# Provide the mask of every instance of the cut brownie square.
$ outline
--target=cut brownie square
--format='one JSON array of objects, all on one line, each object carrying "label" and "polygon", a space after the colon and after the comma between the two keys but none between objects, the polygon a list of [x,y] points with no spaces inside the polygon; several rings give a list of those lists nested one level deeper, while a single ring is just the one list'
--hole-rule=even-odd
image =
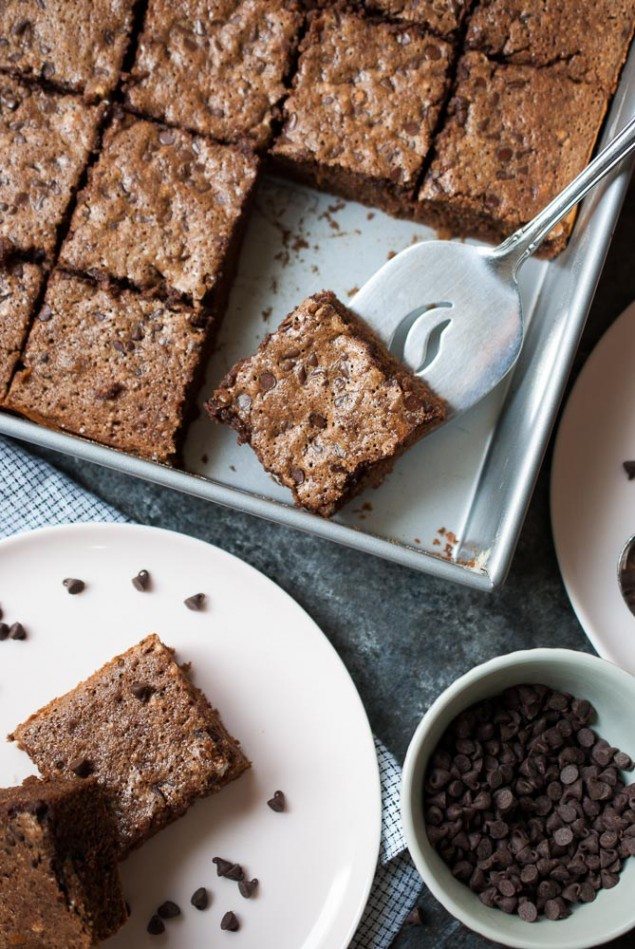
[{"label": "cut brownie square", "polygon": [[63,780],[43,781],[29,777],[20,787],[0,790],[0,945],[4,947],[22,946],[31,949],[85,949],[111,936],[128,918],[118,876],[113,822],[104,794],[92,778],[83,782]]},{"label": "cut brownie square", "polygon": [[135,62],[128,85],[127,103],[135,111],[228,142],[246,141],[258,149],[268,142],[277,105],[285,93],[285,78],[291,67],[303,18],[294,0],[183,0],[179,4],[168,0],[150,0]]},{"label": "cut brownie square", "polygon": [[2,159],[0,170],[0,236],[8,239],[21,251],[42,251],[50,255],[55,247],[58,227],[62,224],[71,198],[97,139],[98,126],[103,113],[102,106],[86,106],[78,97],[55,95],[2,74],[0,78],[0,152]]},{"label": "cut brownie square", "polygon": [[181,295],[197,303],[211,300],[225,271],[231,271],[238,252],[246,210],[257,178],[258,158],[235,147],[216,144],[204,138],[122,114],[104,135],[103,149],[96,164],[91,168],[88,185],[81,193],[59,258],[62,265],[74,271],[113,277],[143,289],[154,289],[166,296]]},{"label": "cut brownie square", "polygon": [[248,442],[267,471],[292,490],[296,503],[312,512],[328,517],[367,485],[378,485],[401,453],[445,419],[445,404],[418,378],[397,361],[366,325],[329,291],[311,296],[283,320],[277,330],[265,338],[255,355],[236,364],[210,398],[207,408],[212,418],[230,425],[239,433],[239,441]]},{"label": "cut brownie square", "polygon": [[23,367],[16,372],[4,405],[48,427],[66,430],[110,446],[162,462],[172,462],[178,454],[183,428],[199,378],[206,341],[206,326],[199,324],[200,314],[180,304],[167,304],[135,293],[99,285],[57,271],[49,281],[43,305],[31,329],[22,358]]},{"label": "cut brownie square", "polygon": [[199,798],[221,789],[250,766],[237,741],[225,729],[218,713],[189,679],[186,667],[179,666],[172,651],[152,634],[126,652],[114,658],[77,687],[35,713],[9,737],[25,750],[46,778],[77,776],[80,783],[91,774],[107,792],[116,822],[116,843],[120,858],[185,812]]},{"label": "cut brownie square", "polygon": [[635,27],[635,0],[595,0],[591,3],[580,3],[575,0],[480,0],[470,20],[466,40],[466,47],[514,64],[542,67],[559,62],[565,73],[572,79],[598,85],[610,94],[614,91],[621,68],[625,60]]},{"label": "cut brownie square", "polygon": [[112,92],[118,80],[132,25],[135,0],[22,0],[4,0],[0,5],[0,69],[26,76],[44,80],[66,90],[83,93],[90,99],[105,97]]},{"label": "cut brownie square", "polygon": [[462,24],[472,4],[472,0],[364,0],[366,7],[369,11],[385,16],[420,24],[429,30],[441,36],[450,37],[457,31]]},{"label": "cut brownie square", "polygon": [[[590,160],[607,106],[607,96],[596,86],[572,81],[559,66],[540,69],[495,63],[478,53],[467,53],[459,63],[457,85],[444,128],[435,141],[435,155],[418,198],[416,215],[425,223],[460,236],[472,236],[494,241],[502,240],[538,213]],[[554,255],[564,248],[574,222],[573,213],[555,228],[543,246],[544,254]]]},{"label": "cut brownie square", "polygon": [[0,403],[4,397],[10,382],[23,345],[42,283],[42,271],[38,265],[13,260],[6,263],[0,262]]},{"label": "cut brownie square", "polygon": [[349,198],[380,207],[394,214],[409,213],[409,203],[431,144],[432,134],[449,86],[448,75],[453,56],[452,46],[413,26],[382,23],[332,8],[316,15],[301,46],[301,54],[292,92],[284,105],[285,123],[272,151],[281,169],[301,180]]}]

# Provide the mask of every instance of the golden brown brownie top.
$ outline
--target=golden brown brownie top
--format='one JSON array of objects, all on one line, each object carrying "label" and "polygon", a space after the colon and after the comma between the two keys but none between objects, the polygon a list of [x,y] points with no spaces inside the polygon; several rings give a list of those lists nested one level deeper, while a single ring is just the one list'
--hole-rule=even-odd
[{"label": "golden brown brownie top", "polygon": [[515,63],[539,66],[561,63],[568,75],[575,80],[596,83],[612,93],[635,28],[635,0],[518,0],[480,0],[470,20],[466,42],[468,47]]},{"label": "golden brown brownie top", "polygon": [[125,290],[121,294],[57,272],[49,282],[43,307],[35,320],[22,358],[26,367],[16,374],[7,397],[7,405],[43,424],[67,430],[118,448],[158,460],[169,461],[177,451],[179,433],[190,387],[199,365],[205,333],[203,328],[192,324],[194,314],[190,308],[162,303]]},{"label": "golden brown brownie top", "polygon": [[448,84],[448,72],[452,51],[450,44],[422,32],[416,27],[385,24],[330,10],[316,16],[304,41],[293,92],[285,103],[285,125],[273,152],[296,161],[312,161],[407,188],[413,186],[430,146],[432,134]]},{"label": "golden brown brownie top", "polygon": [[89,97],[99,98],[108,95],[115,87],[126,48],[132,21],[133,0],[28,0],[3,0],[0,4],[0,68],[28,76],[39,77],[63,88],[85,93]]},{"label": "golden brown brownie top", "polygon": [[39,266],[29,263],[14,262],[9,264],[0,264],[0,400],[4,397],[27,331],[33,308],[41,285],[42,273]]},{"label": "golden brown brownie top", "polygon": [[232,424],[257,453],[261,463],[283,484],[291,488],[300,504],[327,517],[336,509],[370,468],[392,459],[424,425],[431,428],[443,418],[443,408],[424,383],[396,361],[355,314],[343,307],[332,293],[323,292],[307,299],[262,342],[256,354],[236,365],[214,393],[208,408],[217,419]]},{"label": "golden brown brownie top", "polygon": [[212,290],[219,278],[228,246],[256,177],[257,158],[234,147],[220,145],[201,137],[128,116],[116,120],[104,137],[103,150],[80,197],[61,254],[62,264],[81,271],[101,273],[127,280],[141,288],[157,287],[199,300]]},{"label": "golden brown brownie top", "polygon": [[37,249],[51,253],[55,245],[57,228],[61,223],[72,194],[96,140],[97,125],[102,114],[102,107],[86,105],[76,97],[51,94],[1,74],[0,84],[0,237],[8,238],[21,250]]},{"label": "golden brown brownie top", "polygon": [[289,0],[168,0],[150,0],[127,93],[128,102],[134,110],[224,141],[247,140],[256,147],[264,145],[269,138],[273,109],[284,94],[284,79],[290,67],[302,18],[295,3]]},{"label": "golden brown brownie top", "polygon": [[438,34],[444,36],[448,36],[455,32],[461,24],[471,4],[471,0],[365,0],[366,5],[369,10],[383,15],[420,24]]},{"label": "golden brown brownie top", "polygon": [[226,742],[227,735],[217,714],[174,659],[173,652],[153,634],[109,662],[71,691],[49,703],[16,728],[12,736],[46,775],[84,779],[93,775],[110,796],[117,827],[118,849],[121,856],[165,825],[166,818],[181,815],[194,800],[222,783],[240,752],[237,741]]},{"label": "golden brown brownie top", "polygon": [[420,194],[420,199],[453,202],[497,219],[509,233],[534,216],[585,166],[592,152],[606,107],[606,97],[599,88],[571,81],[559,66],[541,69],[492,63],[480,53],[467,53],[459,64],[456,92],[450,104],[447,121],[435,144],[435,156]]}]

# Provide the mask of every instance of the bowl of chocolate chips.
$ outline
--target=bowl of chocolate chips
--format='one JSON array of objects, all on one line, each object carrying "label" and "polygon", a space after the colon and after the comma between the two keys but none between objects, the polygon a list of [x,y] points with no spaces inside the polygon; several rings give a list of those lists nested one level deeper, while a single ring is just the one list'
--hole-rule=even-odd
[{"label": "bowl of chocolate chips", "polygon": [[524,949],[583,949],[601,944],[635,928],[635,782],[632,759],[635,754],[635,677],[602,659],[568,650],[537,649],[500,656],[468,672],[443,692],[426,713],[412,739],[405,762],[402,790],[402,816],[409,849],[418,871],[435,897],[461,922],[490,940]]}]

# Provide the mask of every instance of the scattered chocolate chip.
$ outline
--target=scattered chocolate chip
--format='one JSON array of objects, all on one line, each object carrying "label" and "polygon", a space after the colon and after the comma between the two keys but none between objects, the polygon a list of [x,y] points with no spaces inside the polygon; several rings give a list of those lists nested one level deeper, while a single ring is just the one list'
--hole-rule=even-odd
[{"label": "scattered chocolate chip", "polygon": [[147,703],[156,690],[151,685],[136,682],[132,684],[131,689],[132,694],[143,703]]},{"label": "scattered chocolate chip", "polygon": [[5,622],[0,622],[0,641],[4,641],[4,640],[8,639],[10,632],[10,627]]},{"label": "scattered chocolate chip", "polygon": [[205,604],[206,599],[206,595],[202,593],[197,593],[184,600],[184,604],[189,610],[196,611],[202,610]]},{"label": "scattered chocolate chip", "polygon": [[181,915],[180,907],[174,902],[170,900],[166,900],[157,908],[157,915],[163,919],[170,919],[175,918]]},{"label": "scattered chocolate chip", "polygon": [[159,935],[165,932],[165,927],[164,923],[160,917],[156,915],[153,915],[150,920],[147,926],[147,932],[151,935]]},{"label": "scattered chocolate chip", "polygon": [[635,461],[623,461],[623,467],[626,473],[629,480],[635,479]]},{"label": "scattered chocolate chip", "polygon": [[131,581],[136,590],[143,592],[148,590],[150,585],[150,575],[148,571],[142,568],[138,573]]},{"label": "scattered chocolate chip", "polygon": [[284,793],[280,790],[276,790],[272,798],[267,801],[268,806],[275,812],[283,812],[286,807],[286,801]]},{"label": "scattered chocolate chip", "polygon": [[67,578],[63,580],[63,584],[66,588],[69,594],[74,595],[78,594],[84,591],[85,587],[85,583],[81,580],[76,578]]},{"label": "scattered chocolate chip", "polygon": [[259,383],[262,394],[272,390],[276,386],[277,382],[276,377],[270,372],[263,372],[259,377]]},{"label": "scattered chocolate chip", "polygon": [[240,928],[238,919],[234,912],[228,911],[223,915],[220,926],[221,930],[226,931],[236,931]]},{"label": "scattered chocolate chip", "polygon": [[87,758],[77,758],[70,762],[69,767],[72,772],[77,776],[83,778],[88,776],[93,773],[93,765]]},{"label": "scattered chocolate chip", "polygon": [[243,879],[239,881],[238,886],[239,891],[243,897],[247,899],[251,897],[256,890],[259,882],[257,878],[250,880]]},{"label": "scattered chocolate chip", "polygon": [[219,857],[215,857],[212,861],[217,867],[217,875],[220,877],[224,877],[236,881],[241,881],[244,877],[244,873],[241,867],[237,864]]},{"label": "scattered chocolate chip", "polygon": [[290,473],[292,478],[296,485],[300,485],[304,483],[305,479],[305,473],[301,468],[297,467],[292,467]]},{"label": "scattered chocolate chip", "polygon": [[27,638],[27,634],[25,629],[21,622],[14,622],[9,628],[9,635],[11,639],[23,641]]},{"label": "scattered chocolate chip", "polygon": [[192,896],[190,901],[193,906],[199,910],[205,910],[209,904],[209,895],[207,889],[204,887],[199,887]]}]

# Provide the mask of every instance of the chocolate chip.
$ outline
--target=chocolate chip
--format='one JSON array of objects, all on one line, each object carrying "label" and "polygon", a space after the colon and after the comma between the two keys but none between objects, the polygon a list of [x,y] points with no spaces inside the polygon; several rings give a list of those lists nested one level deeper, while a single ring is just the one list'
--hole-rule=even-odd
[{"label": "chocolate chip", "polygon": [[623,461],[623,467],[626,473],[629,480],[635,479],[635,461]]},{"label": "chocolate chip", "polygon": [[67,578],[63,580],[63,584],[66,588],[69,594],[74,595],[78,594],[84,591],[85,587],[85,583],[81,580],[76,578]]},{"label": "chocolate chip", "polygon": [[317,413],[310,413],[309,417],[309,421],[311,425],[317,428],[321,429],[325,429],[327,425],[327,421],[325,417]]},{"label": "chocolate chip", "polygon": [[4,641],[9,637],[10,631],[10,627],[5,622],[0,622],[0,641]]},{"label": "chocolate chip", "polygon": [[305,479],[305,473],[301,468],[297,467],[292,467],[290,473],[293,480],[298,486],[304,483]]},{"label": "chocolate chip", "polygon": [[150,575],[148,571],[142,568],[138,573],[131,581],[135,589],[141,592],[148,591],[150,584]]},{"label": "chocolate chip", "polygon": [[197,593],[184,600],[184,604],[189,610],[196,611],[201,611],[204,607],[206,599],[206,595],[203,593]]},{"label": "chocolate chip", "polygon": [[136,682],[132,684],[131,689],[132,694],[143,703],[147,703],[156,690],[153,687],[147,684],[146,684]]},{"label": "chocolate chip", "polygon": [[220,926],[221,930],[228,931],[237,931],[239,928],[239,922],[234,912],[228,911],[223,915]]},{"label": "chocolate chip", "polygon": [[93,765],[87,758],[78,758],[71,761],[69,765],[70,770],[77,776],[83,778],[87,777],[94,772]]},{"label": "chocolate chip", "polygon": [[42,322],[46,322],[50,320],[53,316],[53,312],[50,306],[45,304],[41,309],[38,315],[38,319]]},{"label": "chocolate chip", "polygon": [[220,878],[226,876],[228,870],[234,865],[232,862],[219,857],[215,857],[212,861],[216,866],[217,870],[217,874]]},{"label": "chocolate chip", "polygon": [[538,917],[538,911],[536,905],[529,900],[527,900],[519,904],[518,909],[518,914],[523,921],[530,923],[532,923],[536,921]]},{"label": "chocolate chip", "polygon": [[250,898],[256,890],[259,882],[257,878],[250,880],[243,879],[239,881],[238,886],[239,891],[244,898]]},{"label": "chocolate chip", "polygon": [[259,383],[262,394],[266,392],[272,390],[276,386],[277,382],[276,377],[270,372],[263,372],[259,377]]},{"label": "chocolate chip", "polygon": [[156,915],[153,915],[150,920],[147,926],[147,932],[151,935],[159,935],[165,932],[165,927],[164,923],[160,917]]},{"label": "chocolate chip", "polygon": [[199,887],[193,894],[190,901],[194,907],[201,911],[206,909],[209,904],[209,895],[207,889],[204,887]]},{"label": "chocolate chip", "polygon": [[163,919],[170,919],[175,918],[181,915],[180,907],[174,902],[170,900],[166,900],[157,908],[157,915]]},{"label": "chocolate chip", "polygon": [[571,785],[576,781],[579,775],[578,768],[572,764],[564,767],[560,773],[560,780],[565,785]]},{"label": "chocolate chip", "polygon": [[286,799],[284,793],[280,790],[276,790],[272,798],[267,801],[268,806],[274,811],[279,813],[284,811],[286,807]]},{"label": "chocolate chip", "polygon": [[26,639],[27,635],[26,631],[24,627],[21,622],[15,621],[9,628],[9,635],[12,640],[17,640],[22,641]]},{"label": "chocolate chip", "polygon": [[176,136],[174,130],[167,128],[159,131],[158,137],[161,144],[166,145],[170,145],[174,143]]},{"label": "chocolate chip", "polygon": [[554,842],[560,847],[566,847],[573,841],[573,833],[570,827],[563,827],[557,829],[554,833]]}]

